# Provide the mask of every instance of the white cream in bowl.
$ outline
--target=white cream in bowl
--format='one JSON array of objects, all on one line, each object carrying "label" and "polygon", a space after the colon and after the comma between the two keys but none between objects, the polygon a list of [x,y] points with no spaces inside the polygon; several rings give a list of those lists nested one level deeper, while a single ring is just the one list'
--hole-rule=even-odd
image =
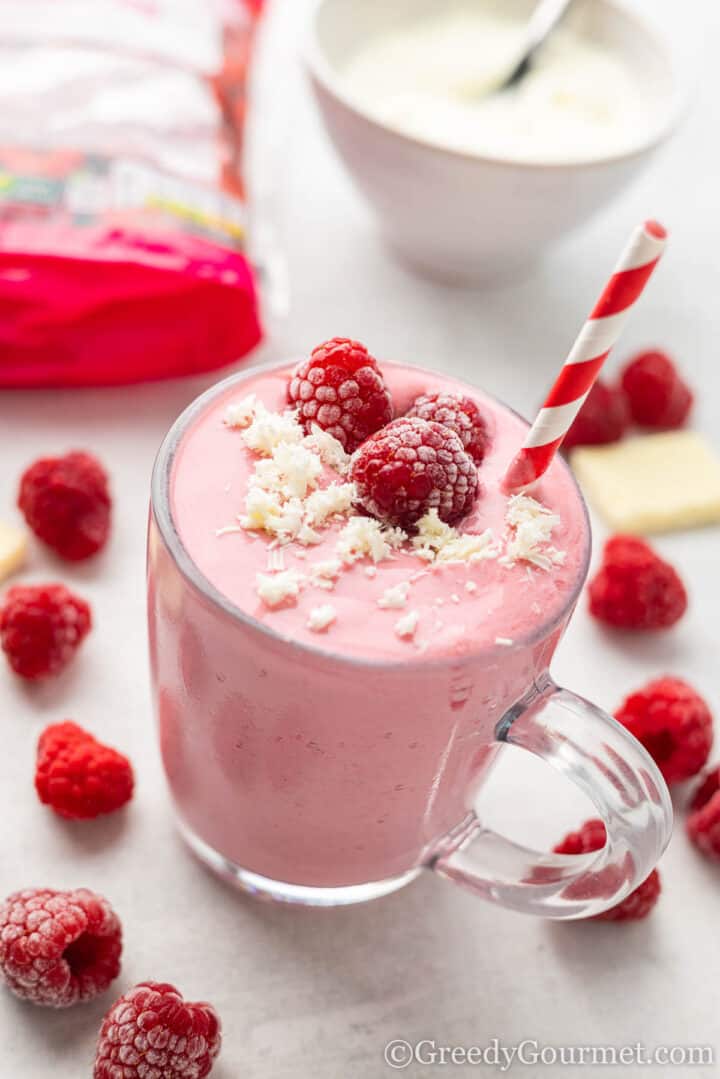
[{"label": "white cream in bowl", "polygon": [[329,135],[357,185],[370,204],[387,245],[409,265],[442,281],[484,284],[523,276],[554,244],[619,196],[647,166],[680,117],[684,94],[675,41],[654,21],[641,20],[622,0],[578,0],[527,78],[517,89],[484,100],[482,91],[515,57],[536,0],[315,0],[305,49],[310,78]]},{"label": "white cream in bowl", "polygon": [[451,150],[526,163],[567,163],[587,161],[625,153],[637,145],[662,122],[664,110],[652,82],[644,78],[643,64],[634,65],[627,50],[620,51],[576,18],[557,29],[517,87],[498,93],[488,93],[518,56],[523,40],[523,21],[495,6],[476,3],[461,7],[440,4],[422,18],[403,21],[362,41],[347,57],[339,72],[347,95],[380,122],[406,134]]}]

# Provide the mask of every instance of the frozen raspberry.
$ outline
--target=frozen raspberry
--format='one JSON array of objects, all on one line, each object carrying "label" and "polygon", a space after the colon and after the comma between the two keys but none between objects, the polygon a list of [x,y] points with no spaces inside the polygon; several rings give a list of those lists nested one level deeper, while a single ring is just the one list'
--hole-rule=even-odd
[{"label": "frozen raspberry", "polygon": [[376,361],[360,343],[344,338],[333,338],[314,349],[309,359],[299,364],[294,371],[288,386],[288,397],[291,403],[296,405],[305,430],[309,432],[313,422],[337,438],[349,454],[372,434],[393,419],[392,400]]},{"label": "frozen raspberry", "polygon": [[713,736],[712,716],[706,703],[688,684],[680,679],[666,676],[651,682],[642,689],[629,695],[615,714],[615,718],[643,745],[654,760],[668,783],[682,782],[697,774],[706,763],[712,746]]},{"label": "frozen raspberry", "polygon": [[117,751],[102,744],[76,724],[69,721],[48,726],[39,738],[38,746],[35,785],[41,801],[61,816],[71,819],[89,819],[117,810],[129,801],[132,795],[134,783],[133,771],[129,761]]},{"label": "frozen raspberry", "polygon": [[687,594],[684,586],[674,567],[661,559],[647,543],[633,536],[617,535],[608,540],[605,546],[601,567],[589,586],[590,611],[597,619],[615,627],[631,630],[650,630],[670,627],[681,618],[687,608]]},{"label": "frozen raspberry", "polygon": [[691,839],[709,859],[720,861],[720,766],[716,768],[706,775],[694,795],[690,804],[690,813],[687,820],[687,830]]},{"label": "frozen raspberry", "polygon": [[106,990],[119,973],[122,944],[122,932],[119,920],[106,899],[88,890],[57,891],[49,889],[27,889],[10,895],[0,907],[0,971],[9,989],[19,997],[39,1005],[60,1008],[90,1000]]},{"label": "frozen raspberry", "polygon": [[145,981],[137,985],[117,1000],[105,1017],[100,1033],[92,1079],[202,1079],[209,1074],[221,1047],[221,1030],[219,1017],[209,1003],[188,1003],[172,985]]},{"label": "frozen raspberry", "polygon": [[106,472],[97,459],[88,453],[76,451],[61,457],[42,458],[34,462],[21,477],[18,504],[30,527],[41,540],[68,561],[78,561],[90,557],[105,545],[110,531],[111,503]]},{"label": "frozen raspberry", "polygon": [[91,610],[88,604],[61,584],[14,586],[7,592],[4,605],[0,610],[0,643],[14,672],[29,680],[57,674],[67,665],[92,625]]},{"label": "frozen raspberry", "polygon": [[487,423],[476,403],[470,397],[445,393],[433,393],[420,396],[413,403],[406,415],[440,423],[454,431],[460,438],[465,449],[477,465],[481,463],[491,442]]},{"label": "frozen raspberry", "polygon": [[387,523],[409,528],[430,509],[436,508],[440,519],[450,524],[466,515],[470,510],[478,492],[478,479],[475,464],[454,432],[438,423],[417,418],[404,417],[394,421],[371,437],[355,452],[351,460],[350,475],[356,487],[359,504],[372,515]]},{"label": "frozen raspberry", "polygon": [[[641,920],[648,916],[658,900],[661,890],[661,880],[657,870],[653,870],[646,880],[617,905],[597,915],[593,916],[591,920],[613,921],[622,921]],[[598,819],[591,819],[584,823],[579,831],[568,834],[561,843],[554,848],[557,853],[576,855],[591,853],[602,848],[606,841],[606,832],[604,823]]]},{"label": "frozen raspberry", "polygon": [[563,444],[563,449],[567,451],[576,446],[607,444],[618,441],[626,431],[629,421],[628,409],[624,395],[620,389],[597,380],[592,388],[576,418],[567,432]]},{"label": "frozen raspberry", "polygon": [[640,426],[663,429],[680,427],[685,423],[693,402],[693,394],[681,377],[671,359],[661,351],[646,351],[634,357],[623,370],[621,381],[633,420]]},{"label": "frozen raspberry", "polygon": [[705,775],[696,789],[690,802],[689,807],[691,811],[696,811],[706,806],[715,795],[720,792],[720,766],[717,766]]}]

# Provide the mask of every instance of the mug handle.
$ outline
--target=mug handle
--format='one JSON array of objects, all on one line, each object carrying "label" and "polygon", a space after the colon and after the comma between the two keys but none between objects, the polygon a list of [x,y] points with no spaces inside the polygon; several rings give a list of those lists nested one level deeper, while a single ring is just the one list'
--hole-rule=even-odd
[{"label": "mug handle", "polygon": [[534,852],[483,826],[474,813],[435,850],[428,866],[441,876],[457,883],[485,899],[514,910],[553,919],[589,918],[613,907],[648,877],[666,846],[672,832],[672,808],[668,789],[657,767],[640,743],[609,715],[577,695],[556,686],[547,675],[503,716],[496,728],[494,741],[523,747],[572,780],[593,801],[606,827],[606,845],[599,851],[581,856]]}]

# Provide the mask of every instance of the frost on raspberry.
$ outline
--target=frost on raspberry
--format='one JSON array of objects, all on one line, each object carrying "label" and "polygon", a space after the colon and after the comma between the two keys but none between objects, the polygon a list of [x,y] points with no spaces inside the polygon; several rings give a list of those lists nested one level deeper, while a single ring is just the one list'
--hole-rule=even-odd
[{"label": "frost on raspberry", "polygon": [[0,614],[0,643],[14,672],[28,681],[59,674],[68,664],[92,626],[91,610],[87,602],[60,584],[51,583],[41,585],[15,586],[7,592]]},{"label": "frost on raspberry", "polygon": [[92,1079],[204,1079],[210,1072],[221,1048],[221,1024],[215,1009],[206,1002],[187,1003],[177,989],[167,983],[145,982],[137,985],[115,1002],[105,1017],[100,1032]]},{"label": "frost on raspberry", "polygon": [[122,944],[122,932],[119,919],[105,898],[85,889],[59,891],[48,889],[27,889],[10,895],[0,907],[0,972],[8,988],[21,999],[43,1006],[61,1008],[88,1001],[106,990],[119,973]]},{"label": "frost on raspberry", "polygon": [[[636,888],[617,905],[589,919],[599,921],[637,921],[647,917],[656,904],[661,891],[661,882],[659,873],[655,868],[643,883]],[[606,840],[605,824],[600,819],[592,819],[585,822],[577,832],[570,833],[554,849],[556,853],[575,855],[591,853],[604,847]]]},{"label": "frost on raspberry", "polygon": [[458,435],[443,425],[415,417],[404,417],[394,421],[366,441],[354,454],[351,461],[350,476],[356,487],[358,505],[383,522],[408,530],[430,510],[435,509],[441,522],[452,524],[468,514],[472,508],[479,490],[477,469],[470,455],[466,452]]},{"label": "frost on raspberry", "polygon": [[69,721],[48,726],[39,738],[35,782],[36,789],[41,801],[61,816],[70,819],[89,819],[115,811],[127,803],[132,796],[134,783],[133,770],[127,758],[113,749],[102,744],[76,724]]},{"label": "frost on raspberry", "polygon": [[682,782],[696,775],[707,762],[713,741],[713,719],[705,700],[689,685],[681,679],[665,676],[651,682],[641,689],[629,695],[615,714],[615,718],[642,744],[653,758],[668,783]]},{"label": "frost on raspberry", "polygon": [[18,505],[34,533],[61,557],[70,561],[84,560],[98,552],[107,543],[111,522],[111,502],[107,473],[98,460],[88,452],[74,451],[63,456],[42,458],[34,462],[21,476],[18,498]]},{"label": "frost on raspberry", "polygon": [[481,463],[489,447],[491,439],[488,423],[474,399],[463,395],[439,392],[422,395],[415,400],[406,415],[440,423],[456,433],[467,451],[477,466]]},{"label": "frost on raspberry", "polygon": [[288,387],[288,399],[297,409],[305,432],[310,435],[313,423],[338,440],[346,452],[350,453],[372,434],[391,421],[393,417],[392,400],[376,360],[361,343],[345,338],[333,338],[314,349],[309,359],[300,363],[292,374]]}]

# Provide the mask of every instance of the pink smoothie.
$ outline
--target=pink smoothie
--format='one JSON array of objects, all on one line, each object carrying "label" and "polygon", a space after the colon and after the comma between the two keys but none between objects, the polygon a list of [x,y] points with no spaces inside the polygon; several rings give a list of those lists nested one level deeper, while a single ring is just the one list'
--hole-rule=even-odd
[{"label": "pink smoothie", "polygon": [[[239,526],[250,479],[259,458],[225,422],[227,407],[253,393],[272,412],[285,410],[288,368],[250,373],[223,386],[183,424],[175,453],[168,445],[159,458],[149,553],[151,643],[165,766],[179,814],[189,832],[233,864],[276,881],[324,888],[387,880],[423,864],[440,838],[466,818],[478,781],[494,755],[493,732],[498,720],[546,669],[573,604],[586,567],[588,539],[584,508],[568,469],[559,460],[531,494],[558,518],[546,547],[553,559],[546,568],[508,554],[514,534],[501,478],[527,427],[518,417],[471,387],[415,368],[382,365],[399,416],[420,393],[442,390],[473,395],[488,420],[493,441],[479,471],[481,490],[473,513],[455,527],[461,536],[491,531],[495,554],[476,561],[426,562],[408,542],[375,565],[367,556],[343,567],[329,590],[313,585],[312,566],[337,557],[336,545],[348,516],[329,521],[311,547],[294,540],[282,546],[281,565],[305,578],[298,595],[273,607],[260,598],[256,578],[278,564],[271,536]],[[312,629],[312,611],[330,605],[334,619],[322,632]],[[318,486],[347,480],[325,465]],[[398,585],[408,596],[400,606],[383,603]],[[411,613],[415,632],[399,633],[398,622]]]}]

